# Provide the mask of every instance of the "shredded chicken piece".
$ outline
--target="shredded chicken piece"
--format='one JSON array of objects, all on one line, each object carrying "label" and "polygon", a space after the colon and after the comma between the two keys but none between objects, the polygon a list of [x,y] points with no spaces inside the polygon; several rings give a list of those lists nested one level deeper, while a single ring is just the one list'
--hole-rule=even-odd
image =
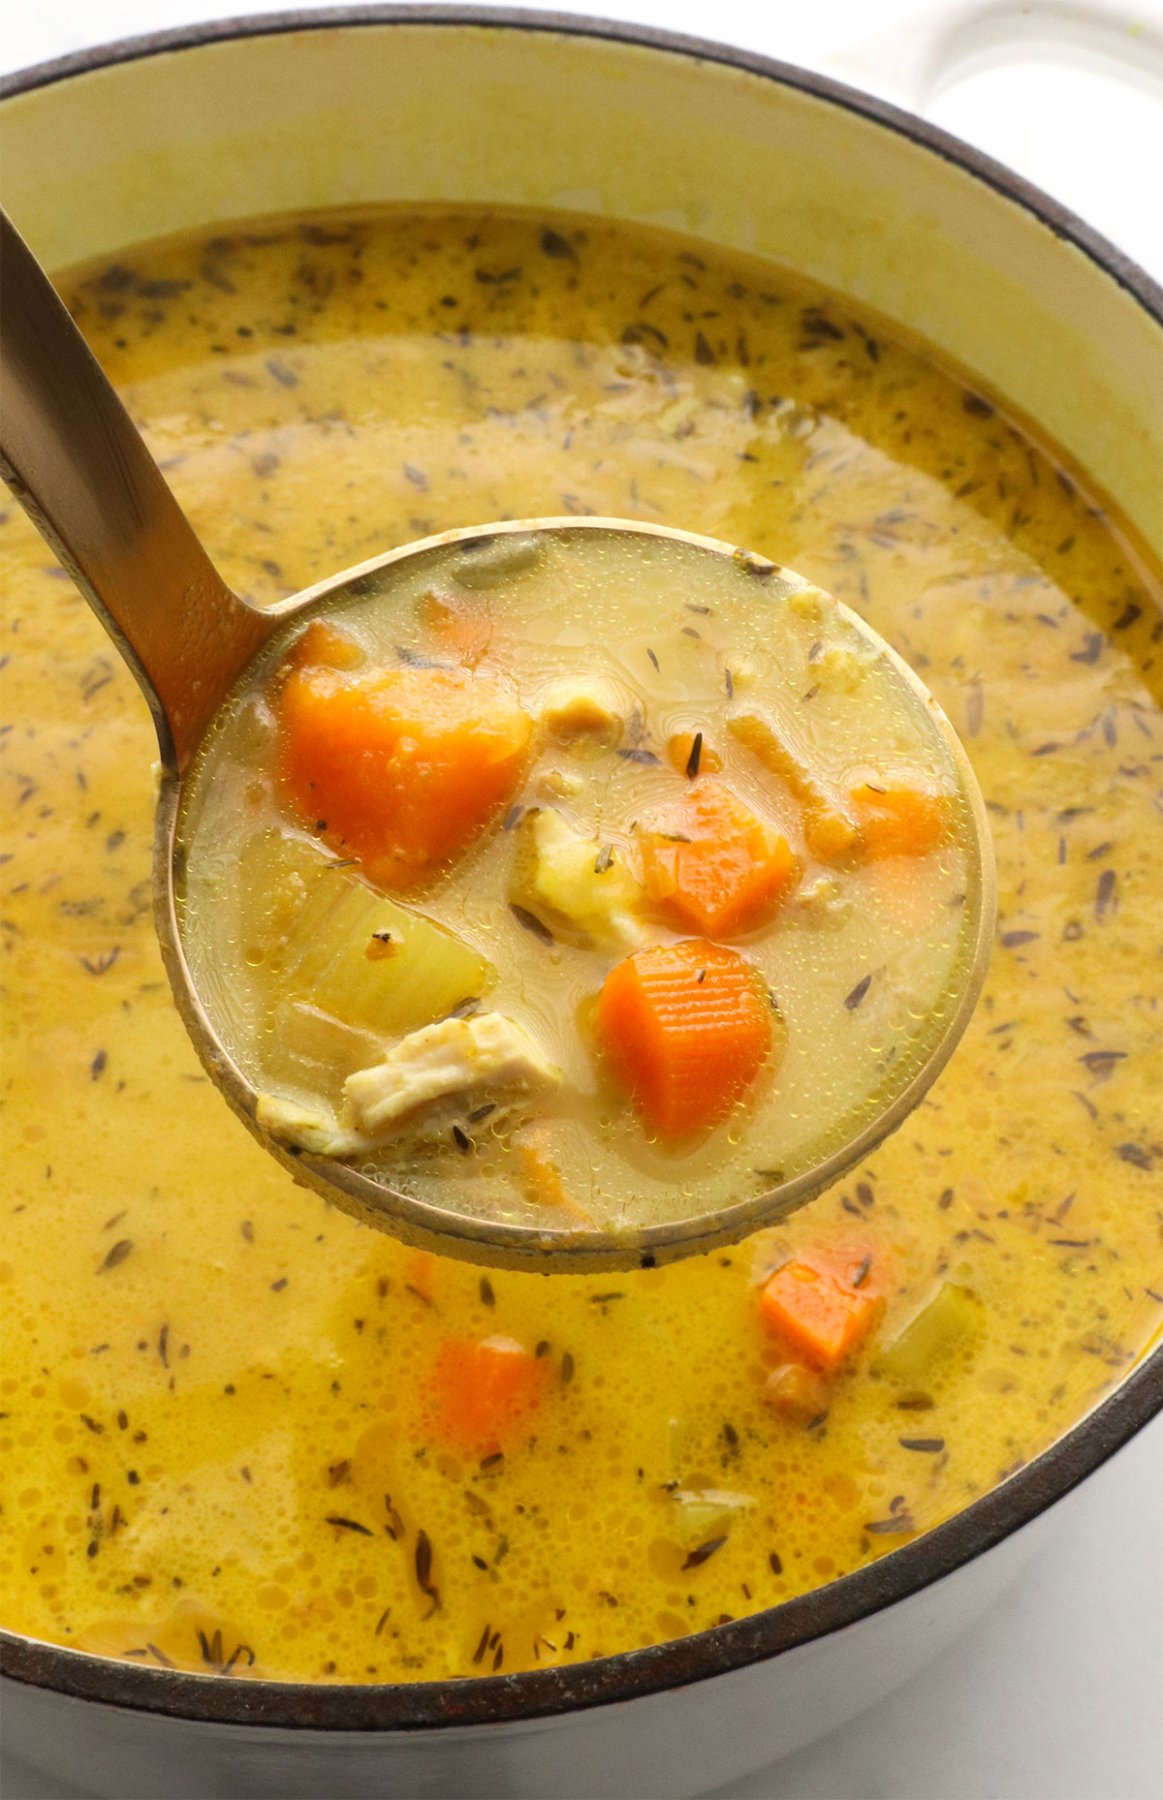
[{"label": "shredded chicken piece", "polygon": [[408,1034],[380,1063],[350,1075],[344,1085],[345,1098],[353,1124],[371,1139],[397,1120],[419,1108],[482,1085],[550,1087],[560,1084],[560,1072],[545,1059],[525,1029],[500,1013],[490,1012],[463,1019],[447,1019]]},{"label": "shredded chicken piece", "polygon": [[364,1153],[370,1147],[364,1133],[342,1126],[334,1115],[323,1109],[316,1111],[274,1095],[259,1093],[255,1116],[259,1125],[277,1140],[319,1155],[340,1159]]}]

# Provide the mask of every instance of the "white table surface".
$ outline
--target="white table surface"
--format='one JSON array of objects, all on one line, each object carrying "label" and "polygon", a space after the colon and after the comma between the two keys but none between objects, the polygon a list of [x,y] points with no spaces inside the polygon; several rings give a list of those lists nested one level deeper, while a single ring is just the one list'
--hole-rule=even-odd
[{"label": "white table surface", "polygon": [[[1087,1484],[1049,1546],[993,1611],[929,1669],[881,1705],[784,1762],[718,1791],[714,1800],[1163,1800],[1163,1419],[1159,1419]],[[949,87],[929,107],[929,117],[1020,171],[1073,208],[1163,280],[1163,207],[1158,172],[1163,154],[1163,99],[1067,62],[1023,57]],[[824,70],[835,51],[924,10],[924,0],[817,0],[813,7],[761,0],[593,0],[591,7],[547,0],[558,11],[589,11],[720,39]],[[262,0],[86,0],[46,0],[20,6],[0,0],[0,71],[127,35],[237,13],[278,10]],[[11,1762],[0,1758],[2,1800],[86,1800]],[[1163,0],[1142,0],[1140,16],[1163,26]]]}]

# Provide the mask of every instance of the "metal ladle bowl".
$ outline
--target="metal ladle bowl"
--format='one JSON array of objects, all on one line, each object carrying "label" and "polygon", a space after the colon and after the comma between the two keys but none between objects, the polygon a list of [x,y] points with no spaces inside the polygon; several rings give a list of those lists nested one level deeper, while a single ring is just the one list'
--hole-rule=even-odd
[{"label": "metal ladle bowl", "polygon": [[[155,925],[178,1009],[208,1075],[261,1143],[293,1176],[362,1221],[422,1248],[486,1264],[543,1272],[582,1272],[652,1266],[735,1240],[798,1209],[850,1169],[903,1123],[949,1059],[973,1013],[988,966],[996,906],[996,874],[985,807],[966,753],[941,709],[911,669],[859,617],[840,609],[917,694],[938,743],[953,762],[970,825],[962,984],[913,1077],[883,1110],[814,1166],[756,1195],[709,1212],[636,1228],[548,1230],[470,1215],[415,1198],[352,1166],[279,1143],[255,1120],[258,1095],[219,1039],[194,985],[180,934],[181,864],[178,830],[186,778],[212,720],[248,666],[274,633],[390,570],[448,544],[513,533],[622,534],[671,539],[728,559],[744,554],[726,544],[674,528],[617,519],[576,518],[512,521],[448,532],[393,549],[261,611],[232,593],[216,571],[135,427],[37,260],[4,214],[0,213],[0,380],[0,471],[110,633],[146,695],[158,733],[162,771],[154,834],[153,868]],[[768,572],[774,592],[808,585],[792,572],[752,557]]]}]

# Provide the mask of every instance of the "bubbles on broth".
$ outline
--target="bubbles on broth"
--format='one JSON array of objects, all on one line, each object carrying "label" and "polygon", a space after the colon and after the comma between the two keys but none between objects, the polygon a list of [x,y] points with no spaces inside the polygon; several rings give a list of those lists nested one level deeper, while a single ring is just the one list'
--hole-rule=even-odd
[{"label": "bubbles on broth", "polygon": [[[437,547],[361,578],[323,613],[373,669],[467,668],[502,684],[533,724],[517,788],[472,843],[417,889],[390,896],[409,914],[433,921],[490,970],[471,1011],[499,1012],[524,1029],[563,1076],[550,1097],[481,1091],[401,1122],[397,1136],[353,1160],[361,1172],[455,1213],[566,1230],[645,1227],[721,1210],[815,1166],[861,1131],[907,1087],[947,1023],[976,937],[971,821],[958,766],[921,696],[853,615],[792,574],[669,539],[578,529]],[[529,816],[552,810],[610,863],[634,868],[653,815],[712,779],[787,840],[798,868],[792,892],[726,941],[751,965],[787,1033],[741,1100],[713,1128],[668,1142],[621,1092],[595,1042],[595,1001],[611,968],[637,948],[697,936],[662,905],[644,899],[634,938],[621,947],[551,928],[514,901],[514,864]],[[294,624],[272,644],[216,722],[189,783],[181,829],[186,854],[182,938],[198,990],[231,1055],[253,1087],[342,1116],[345,1066],[305,1088],[278,1063],[285,1045],[270,991],[288,924],[279,896],[248,893],[238,873],[260,834],[282,834],[336,871],[330,880],[375,883],[315,821],[299,814],[278,775],[280,666],[303,626]],[[811,844],[812,795],[851,788],[911,780],[937,794],[949,820],[942,841],[923,855],[892,852],[893,815],[886,810],[889,854],[821,859]],[[613,723],[600,731],[553,724],[563,681],[618,700]],[[521,1128],[544,1119],[559,1195],[532,1194]],[[443,643],[431,624],[441,609],[482,622],[481,649]],[[382,1032],[380,1051],[444,1013],[420,1007]],[[791,769],[756,751],[756,728],[791,744]],[[465,1121],[481,1096],[498,1107],[485,1132]],[[700,736],[694,770],[669,748]]]}]

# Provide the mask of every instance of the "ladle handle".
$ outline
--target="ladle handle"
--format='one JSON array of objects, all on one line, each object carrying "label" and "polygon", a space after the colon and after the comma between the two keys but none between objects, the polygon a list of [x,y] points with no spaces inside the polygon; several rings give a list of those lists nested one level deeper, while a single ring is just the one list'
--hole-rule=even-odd
[{"label": "ladle handle", "polygon": [[244,664],[270,633],[273,622],[235,596],[217,573],[134,425],[41,266],[4,213],[0,217],[0,472],[110,632],[144,689],[155,719],[163,761],[180,772],[186,768],[215,710]]}]

